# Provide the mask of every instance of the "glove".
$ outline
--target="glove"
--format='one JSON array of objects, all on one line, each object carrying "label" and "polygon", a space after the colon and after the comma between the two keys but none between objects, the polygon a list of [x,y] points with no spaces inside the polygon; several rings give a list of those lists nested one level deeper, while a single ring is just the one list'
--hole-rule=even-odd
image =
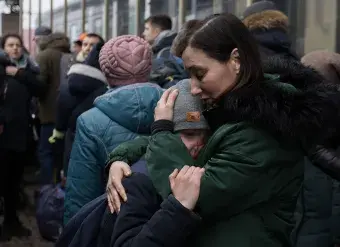
[{"label": "glove", "polygon": [[64,138],[64,133],[59,131],[55,129],[53,129],[53,133],[51,137],[49,139],[49,143],[54,144],[58,139],[61,140]]}]

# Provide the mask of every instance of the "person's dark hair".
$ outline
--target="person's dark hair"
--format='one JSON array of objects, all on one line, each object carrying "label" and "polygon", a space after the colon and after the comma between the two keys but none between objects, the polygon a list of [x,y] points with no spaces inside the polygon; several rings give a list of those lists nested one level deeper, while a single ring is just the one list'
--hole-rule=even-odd
[{"label": "person's dark hair", "polygon": [[195,19],[185,22],[179,31],[172,44],[171,49],[171,53],[176,56],[181,58],[184,51],[188,45],[190,39],[194,32],[198,30],[202,25],[202,21],[200,20]]},{"label": "person's dark hair", "polygon": [[22,47],[24,46],[22,37],[20,35],[13,33],[8,33],[10,34],[6,34],[3,36],[2,37],[0,43],[1,41],[1,48],[4,49],[6,42],[8,38],[17,38],[19,40]]},{"label": "person's dark hair", "polygon": [[167,15],[166,15],[160,14],[162,15],[157,15],[151,16],[145,20],[145,23],[149,23],[148,22],[153,26],[156,26],[160,28],[162,31],[167,30],[171,30],[172,28],[172,22],[171,18]]},{"label": "person's dark hair", "polygon": [[101,43],[105,43],[105,42],[102,36],[99,35],[95,33],[89,33],[85,36],[88,37],[93,38],[91,37],[96,38],[98,38],[99,39]]},{"label": "person's dark hair", "polygon": [[75,44],[79,46],[82,46],[82,41],[81,40],[77,40],[73,42]]},{"label": "person's dark hair", "polygon": [[200,20],[196,19],[190,20],[184,23],[173,42],[171,49],[172,54],[178,57],[182,57],[182,55],[189,43],[189,41],[192,36],[198,29],[202,27],[204,23],[205,23],[209,20],[221,15],[222,14],[214,14],[207,17],[204,20]]},{"label": "person's dark hair", "polygon": [[222,14],[217,16],[211,17],[205,20],[202,26],[197,30],[194,33],[190,39],[188,45],[194,48],[202,50],[208,56],[221,62],[227,62],[230,58],[231,51],[236,48],[238,49],[240,64],[240,71],[236,88],[243,86],[250,83],[260,82],[263,78],[263,71],[258,46],[256,41],[243,23],[235,16],[231,14]]}]

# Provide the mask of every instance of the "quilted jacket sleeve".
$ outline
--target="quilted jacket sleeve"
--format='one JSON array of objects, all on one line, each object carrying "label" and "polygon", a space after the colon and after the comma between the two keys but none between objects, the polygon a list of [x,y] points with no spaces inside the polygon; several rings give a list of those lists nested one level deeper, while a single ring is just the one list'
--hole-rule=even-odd
[{"label": "quilted jacket sleeve", "polygon": [[116,161],[121,161],[126,162],[126,163],[131,165],[137,162],[141,157],[145,155],[146,151],[149,141],[149,137],[142,136],[133,140],[125,142],[121,144],[112,151],[109,156],[109,160],[106,167],[107,172],[110,168],[111,164]]},{"label": "quilted jacket sleeve", "polygon": [[172,173],[174,169],[181,169],[185,165],[193,166],[194,165],[199,166],[199,164],[196,164],[190,155],[187,149],[181,140],[179,136],[167,131],[163,131],[151,136],[145,157],[150,176],[159,194],[165,199],[171,192],[168,176]]},{"label": "quilted jacket sleeve", "polygon": [[321,170],[330,176],[334,179],[340,181],[340,162],[339,149],[338,151],[331,147],[318,145],[314,149],[310,150],[309,155],[314,165],[318,166]]},{"label": "quilted jacket sleeve", "polygon": [[104,185],[103,166],[106,156],[101,154],[105,151],[105,147],[95,134],[88,129],[82,116],[79,116],[77,123],[77,129],[74,143],[72,149],[68,172],[66,187],[65,205],[64,222],[65,224],[77,213],[82,206],[104,193],[105,183]]}]

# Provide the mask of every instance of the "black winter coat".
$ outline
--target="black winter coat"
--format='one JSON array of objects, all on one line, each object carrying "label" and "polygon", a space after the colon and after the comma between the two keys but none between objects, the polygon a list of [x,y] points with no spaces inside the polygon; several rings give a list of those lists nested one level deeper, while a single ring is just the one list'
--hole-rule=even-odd
[{"label": "black winter coat", "polygon": [[114,228],[111,243],[115,243],[110,247],[178,247],[185,246],[186,240],[197,228],[200,222],[200,217],[185,208],[171,195],[170,195],[164,202],[154,187],[150,178],[143,174],[134,173],[132,177],[124,180],[124,186],[127,190],[128,201],[122,204],[121,209],[117,217]]},{"label": "black winter coat", "polygon": [[69,121],[70,118],[74,109],[91,94],[99,88],[106,85],[106,79],[100,70],[85,64],[74,64],[70,69],[68,73],[68,85],[64,85],[63,87],[60,87],[60,91],[57,103],[56,130],[64,132],[67,130]]},{"label": "black winter coat", "polygon": [[[340,145],[338,135],[334,135],[334,130],[329,129],[325,129],[323,141],[318,142],[323,144],[306,150],[305,168],[305,173],[303,185],[297,205],[296,214],[297,223],[292,235],[293,247],[307,247],[332,246],[336,243],[340,243],[340,191],[339,182],[335,181],[340,179],[340,153],[337,149]],[[320,74],[310,68],[306,67],[298,60],[292,56],[280,55],[267,57],[264,62],[264,68],[265,72],[270,73],[280,74],[283,82],[296,81],[300,82],[303,90],[309,90],[312,88],[331,88],[336,91],[336,86],[332,85],[326,86],[327,82]],[[339,116],[334,116],[333,123],[339,122]],[[334,100],[339,100],[336,94]]]},{"label": "black winter coat", "polygon": [[80,115],[93,107],[93,103],[96,98],[102,95],[108,90],[106,85],[102,85],[96,90],[91,93],[81,102],[76,106],[74,110],[73,110],[68,122],[68,129],[65,136],[64,158],[63,164],[65,176],[67,176],[68,166],[69,161],[75,136],[77,119]]},{"label": "black winter coat", "polygon": [[56,122],[56,126],[55,128],[59,131],[65,132],[67,130],[69,121],[73,111],[76,107],[92,93],[100,87],[107,84],[106,79],[102,72],[100,71],[99,62],[99,54],[100,50],[103,45],[104,44],[100,43],[94,46],[84,63],[79,63],[72,65],[67,74],[67,84],[61,85],[57,101]]},{"label": "black winter coat", "polygon": [[294,247],[308,247],[333,246],[340,243],[339,239],[340,235],[340,184],[322,171],[316,166],[311,164],[309,160],[306,159],[305,167],[304,182],[297,206],[296,214],[297,224],[292,236]]},{"label": "black winter coat", "polygon": [[138,173],[133,173],[132,176],[123,181],[123,185],[127,192],[128,201],[122,205],[121,210],[118,214],[110,214],[107,209],[107,202],[106,195],[101,196],[84,206],[69,222],[66,226],[55,247],[62,247],[66,246],[73,247],[83,246],[87,247],[126,247],[178,247],[185,246],[186,239],[196,228],[199,224],[201,219],[195,214],[185,208],[171,195],[164,202],[154,187],[151,180],[146,175]]},{"label": "black winter coat", "polygon": [[44,87],[37,78],[39,71],[38,67],[28,60],[27,64],[25,68],[20,68],[15,76],[6,75],[6,67],[12,62],[2,54],[2,58],[0,60],[0,81],[3,89],[2,92],[2,99],[0,105],[0,119],[4,125],[4,131],[0,136],[0,148],[4,148],[16,151],[25,151],[27,148],[29,132],[30,116],[30,108],[32,96],[41,96],[44,91]]},{"label": "black winter coat", "polygon": [[[278,55],[270,56],[263,60],[263,65],[265,73],[274,74],[279,74],[281,77],[281,81],[289,83],[289,81],[300,81],[303,90],[309,90],[315,88],[328,88],[334,91],[338,91],[338,86],[330,84],[326,81],[326,79],[314,70],[305,66],[298,60],[292,56],[280,54]],[[338,129],[334,128],[325,130],[322,140],[320,140],[319,145],[312,147],[305,152],[314,165],[319,167],[324,172],[334,179],[340,180],[340,155],[335,151],[340,145],[340,135]],[[340,124],[340,116],[334,116],[334,122],[339,124]],[[336,101],[338,96],[335,93],[333,100]]]}]

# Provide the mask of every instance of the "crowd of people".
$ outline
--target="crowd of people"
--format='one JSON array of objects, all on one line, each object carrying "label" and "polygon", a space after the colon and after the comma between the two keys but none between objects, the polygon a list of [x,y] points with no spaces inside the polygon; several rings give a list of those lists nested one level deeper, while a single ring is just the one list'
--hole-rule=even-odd
[{"label": "crowd of people", "polygon": [[[1,230],[0,241],[8,241],[13,237],[28,237],[32,233],[21,222],[18,216],[18,206],[23,174],[27,158],[32,152],[31,139],[38,140],[39,184],[41,188],[59,183],[65,191],[62,225],[56,236],[56,247],[100,246],[129,247],[189,246],[286,247],[340,246],[340,163],[337,122],[340,117],[340,54],[322,50],[297,55],[290,42],[288,17],[269,1],[261,1],[248,6],[241,19],[227,12],[185,22],[177,34],[173,31],[171,18],[166,15],[154,15],[145,20],[145,29],[142,36],[123,35],[105,41],[99,34],[85,32],[72,45],[66,34],[53,32],[48,27],[39,27],[35,30],[34,41],[39,51],[34,58],[25,51],[21,36],[10,33],[1,37],[0,66],[0,195],[4,201],[4,220]],[[38,122],[31,116],[38,116]]]}]

